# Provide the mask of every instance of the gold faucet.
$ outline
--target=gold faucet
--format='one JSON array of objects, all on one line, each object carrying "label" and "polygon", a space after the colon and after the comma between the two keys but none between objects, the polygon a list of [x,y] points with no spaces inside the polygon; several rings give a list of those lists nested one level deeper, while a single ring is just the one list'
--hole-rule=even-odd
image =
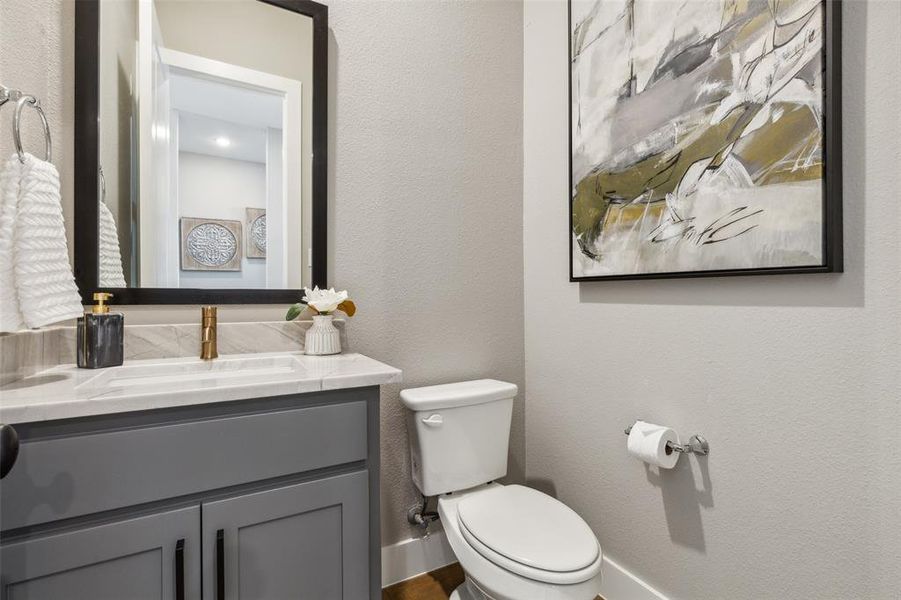
[{"label": "gold faucet", "polygon": [[202,312],[201,351],[200,358],[206,360],[218,358],[217,341],[217,308],[213,306],[202,306]]}]

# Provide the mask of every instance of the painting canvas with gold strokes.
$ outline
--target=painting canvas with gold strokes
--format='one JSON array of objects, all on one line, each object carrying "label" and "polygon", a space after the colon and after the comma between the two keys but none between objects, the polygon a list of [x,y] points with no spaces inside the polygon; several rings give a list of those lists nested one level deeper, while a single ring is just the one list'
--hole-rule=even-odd
[{"label": "painting canvas with gold strokes", "polygon": [[838,94],[839,6],[832,0],[570,0],[571,191],[571,280],[841,270],[840,108]]}]

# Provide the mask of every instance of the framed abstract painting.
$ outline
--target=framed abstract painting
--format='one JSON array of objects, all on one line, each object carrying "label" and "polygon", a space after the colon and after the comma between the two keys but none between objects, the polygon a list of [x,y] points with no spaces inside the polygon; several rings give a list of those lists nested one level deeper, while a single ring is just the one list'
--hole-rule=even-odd
[{"label": "framed abstract painting", "polygon": [[837,272],[842,271],[840,9],[839,0],[569,0],[570,147],[570,281],[788,273]]}]

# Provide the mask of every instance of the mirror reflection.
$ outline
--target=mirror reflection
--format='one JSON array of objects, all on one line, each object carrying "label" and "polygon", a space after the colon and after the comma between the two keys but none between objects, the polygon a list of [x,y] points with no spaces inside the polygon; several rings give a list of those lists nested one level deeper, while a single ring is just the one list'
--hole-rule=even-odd
[{"label": "mirror reflection", "polygon": [[310,283],[311,248],[312,96],[312,18],[255,0],[206,1],[202,0],[121,0],[100,3],[99,210],[100,287],[233,289],[272,289],[299,288]]}]

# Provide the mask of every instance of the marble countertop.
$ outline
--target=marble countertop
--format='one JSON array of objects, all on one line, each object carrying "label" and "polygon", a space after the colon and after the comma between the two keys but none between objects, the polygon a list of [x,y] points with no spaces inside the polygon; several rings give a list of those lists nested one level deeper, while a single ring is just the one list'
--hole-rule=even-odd
[{"label": "marble countertop", "polygon": [[127,360],[123,366],[96,370],[80,369],[73,365],[58,366],[0,387],[0,423],[11,424],[52,420],[303,393],[397,383],[403,378],[400,370],[360,354],[351,353],[328,356],[307,356],[299,352],[275,352],[222,356],[212,361],[189,358]]}]

